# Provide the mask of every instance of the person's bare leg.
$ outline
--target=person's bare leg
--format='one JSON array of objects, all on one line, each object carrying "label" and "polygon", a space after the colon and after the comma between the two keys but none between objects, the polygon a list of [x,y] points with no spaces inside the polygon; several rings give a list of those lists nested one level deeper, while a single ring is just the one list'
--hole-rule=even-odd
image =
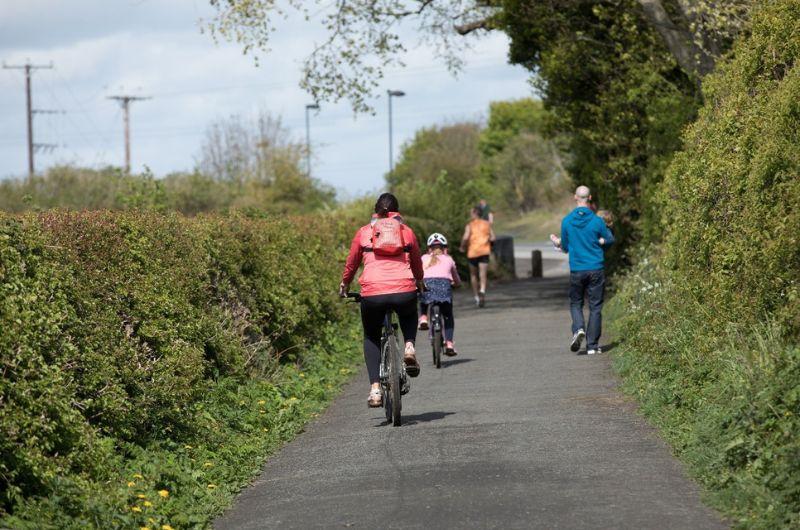
[{"label": "person's bare leg", "polygon": [[470,264],[470,280],[473,293],[475,298],[479,297],[478,296],[479,290],[479,277],[478,268]]},{"label": "person's bare leg", "polygon": [[480,292],[485,294],[487,286],[488,268],[488,263],[479,263],[480,287]]}]

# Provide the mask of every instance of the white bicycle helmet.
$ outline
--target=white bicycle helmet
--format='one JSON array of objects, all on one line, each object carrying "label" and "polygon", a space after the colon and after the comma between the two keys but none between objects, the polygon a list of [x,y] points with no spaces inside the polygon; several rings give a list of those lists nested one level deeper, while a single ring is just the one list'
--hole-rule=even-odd
[{"label": "white bicycle helmet", "polygon": [[437,233],[432,233],[427,240],[427,246],[430,247],[435,245],[448,246],[447,240],[443,234]]}]

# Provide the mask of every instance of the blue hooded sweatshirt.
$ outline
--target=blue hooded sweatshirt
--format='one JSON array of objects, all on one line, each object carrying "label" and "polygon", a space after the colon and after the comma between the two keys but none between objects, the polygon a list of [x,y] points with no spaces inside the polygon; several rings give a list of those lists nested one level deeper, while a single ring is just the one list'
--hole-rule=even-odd
[{"label": "blue hooded sweatshirt", "polygon": [[[601,219],[590,208],[581,206],[573,210],[563,219],[561,227],[561,244],[563,251],[569,254],[570,271],[574,272],[604,269],[604,250],[612,245],[615,241],[612,233]],[[606,243],[601,247],[599,241],[602,236]]]}]

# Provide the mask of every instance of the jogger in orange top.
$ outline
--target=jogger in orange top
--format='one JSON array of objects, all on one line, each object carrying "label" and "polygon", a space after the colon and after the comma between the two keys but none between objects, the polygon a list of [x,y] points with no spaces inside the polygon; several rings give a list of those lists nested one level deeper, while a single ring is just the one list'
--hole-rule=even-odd
[{"label": "jogger in orange top", "polygon": [[490,222],[480,218],[481,212],[477,206],[471,209],[471,221],[466,225],[460,248],[462,252],[466,252],[469,263],[471,283],[476,305],[484,308],[487,282],[489,260],[491,252],[491,245],[496,239]]}]

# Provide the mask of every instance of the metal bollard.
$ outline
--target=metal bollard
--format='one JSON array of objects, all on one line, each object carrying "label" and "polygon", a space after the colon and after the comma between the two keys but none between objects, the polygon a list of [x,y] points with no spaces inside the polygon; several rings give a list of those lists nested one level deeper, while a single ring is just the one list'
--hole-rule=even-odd
[{"label": "metal bollard", "polygon": [[543,277],[543,269],[542,252],[539,250],[533,250],[531,257],[531,278],[539,278]]}]

